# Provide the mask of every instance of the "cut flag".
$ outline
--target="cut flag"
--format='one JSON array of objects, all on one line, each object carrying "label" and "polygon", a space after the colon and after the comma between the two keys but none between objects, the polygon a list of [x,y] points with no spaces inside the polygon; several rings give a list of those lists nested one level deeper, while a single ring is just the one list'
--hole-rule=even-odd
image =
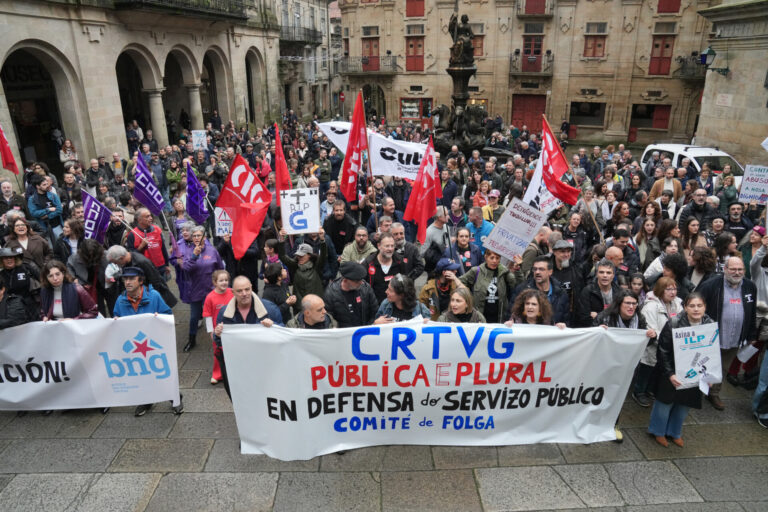
[{"label": "cut flag", "polygon": [[442,190],[437,172],[437,161],[431,136],[423,156],[417,177],[413,184],[412,190],[403,216],[404,220],[415,222],[418,227],[417,238],[421,244],[425,244],[427,226],[431,218],[435,215],[437,206],[437,199],[442,197]]},{"label": "cut flag", "polygon": [[1,125],[0,126],[0,158],[2,161],[2,167],[12,172],[18,176],[19,170],[12,152],[11,148]]},{"label": "cut flag", "polygon": [[237,155],[233,161],[230,173],[217,201],[216,206],[225,210],[232,221],[233,229],[231,240],[234,255],[237,260],[241,259],[260,231],[272,199],[272,195],[241,155]]},{"label": "cut flag", "polygon": [[280,206],[281,197],[280,192],[284,190],[290,190],[292,186],[290,175],[285,158],[280,137],[279,129],[277,123],[274,124],[275,130],[275,192],[277,196],[277,205]]},{"label": "cut flag", "polygon": [[206,199],[206,193],[193,171],[188,160],[186,163],[187,177],[187,212],[191,218],[201,225],[205,223],[209,216],[209,212],[205,203]]},{"label": "cut flag", "polygon": [[341,173],[341,183],[340,190],[342,194],[347,201],[353,201],[357,200],[357,181],[363,162],[363,152],[368,150],[368,143],[364,112],[362,92],[359,92],[356,99],[348,142]]}]

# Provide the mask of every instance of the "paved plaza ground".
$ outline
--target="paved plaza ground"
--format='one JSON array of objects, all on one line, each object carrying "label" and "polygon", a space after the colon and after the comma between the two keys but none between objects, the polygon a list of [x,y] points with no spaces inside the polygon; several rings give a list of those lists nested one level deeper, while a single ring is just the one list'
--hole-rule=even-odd
[{"label": "paved plaza ground", "polygon": [[[626,441],[584,445],[552,444],[500,447],[394,446],[365,448],[296,462],[282,462],[265,456],[239,455],[237,429],[231,405],[221,385],[210,385],[212,355],[209,343],[201,343],[189,354],[179,353],[179,375],[185,404],[185,414],[175,416],[168,403],[156,405],[145,417],[135,418],[132,408],[113,408],[106,416],[97,411],[57,411],[47,417],[36,411],[20,418],[13,412],[0,413],[0,511],[254,511],[258,510],[363,511],[396,510],[437,511],[585,509],[647,511],[768,511],[768,431],[758,426],[749,413],[749,392],[723,384],[724,412],[718,412],[705,403],[703,410],[692,410],[684,430],[685,448],[661,448],[645,433],[649,412],[627,399],[619,419]],[[187,307],[181,304],[175,308],[178,350],[186,343]]]}]

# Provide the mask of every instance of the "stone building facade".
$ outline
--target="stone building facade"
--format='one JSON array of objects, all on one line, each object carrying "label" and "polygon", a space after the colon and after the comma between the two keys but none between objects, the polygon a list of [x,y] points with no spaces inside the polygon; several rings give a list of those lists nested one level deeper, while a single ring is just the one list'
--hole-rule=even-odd
[{"label": "stone building facade", "polygon": [[[609,140],[646,142],[652,140],[689,141],[695,130],[705,73],[696,63],[696,55],[705,47],[711,25],[696,11],[711,4],[706,0],[460,0],[458,14],[468,14],[475,36],[473,40],[477,73],[470,81],[470,103],[485,105],[490,115],[500,114],[506,121],[538,130],[542,113],[546,113],[552,124],[559,126],[562,119],[570,119],[572,139],[603,141]],[[369,114],[385,115],[389,120],[408,120],[430,126],[429,110],[440,104],[450,104],[451,82],[446,72],[451,42],[448,26],[455,4],[453,0],[340,0],[344,57],[341,70],[351,102],[357,90],[363,90]]]},{"label": "stone building facade", "polygon": [[282,108],[294,110],[300,118],[309,118],[315,114],[321,117],[327,117],[335,110],[337,103],[333,102],[332,94],[340,88],[339,80],[334,81],[333,67],[331,19],[327,0],[279,0],[281,30],[280,37],[279,77],[282,85]]},{"label": "stone building facade", "polygon": [[45,160],[54,171],[61,168],[50,133],[57,128],[75,144],[80,161],[117,152],[127,158],[126,123],[136,118],[144,129],[152,128],[158,142],[165,145],[171,136],[180,134],[182,108],[192,129],[202,129],[216,109],[223,121],[234,120],[239,127],[249,121],[257,126],[280,115],[281,91],[277,81],[280,27],[274,6],[267,0],[48,0],[0,0],[0,24],[4,30],[0,42],[0,61],[2,65],[0,95],[0,120],[19,164]]},{"label": "stone building facade", "polygon": [[717,146],[734,156],[741,164],[768,165],[768,153],[759,144],[768,137],[768,0],[737,1],[725,0],[722,5],[701,10],[700,14],[713,24],[710,46],[717,54],[709,68],[722,69],[724,74],[709,70],[703,94],[700,119],[696,137],[696,144]]}]

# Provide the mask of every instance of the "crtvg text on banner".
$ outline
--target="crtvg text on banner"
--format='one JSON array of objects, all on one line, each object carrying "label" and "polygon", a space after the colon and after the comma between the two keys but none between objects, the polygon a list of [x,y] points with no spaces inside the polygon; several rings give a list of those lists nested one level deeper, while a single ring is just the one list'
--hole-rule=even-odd
[{"label": "crtvg text on banner", "polygon": [[614,426],[628,388],[634,368],[647,343],[644,331],[600,328],[562,330],[548,326],[423,323],[419,320],[386,325],[316,331],[254,326],[225,326],[222,339],[243,453],[262,453],[284,460],[306,459],[340,450],[387,444],[458,445],[506,445],[548,442],[588,443],[615,439]]}]

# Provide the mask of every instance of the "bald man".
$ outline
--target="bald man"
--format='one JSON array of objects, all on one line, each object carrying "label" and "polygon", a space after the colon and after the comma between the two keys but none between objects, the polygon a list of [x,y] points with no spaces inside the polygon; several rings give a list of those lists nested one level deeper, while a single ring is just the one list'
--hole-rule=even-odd
[{"label": "bald man", "polygon": [[619,275],[623,275],[629,278],[629,271],[628,267],[624,263],[624,255],[622,250],[617,247],[613,246],[607,249],[604,257],[613,263],[615,267],[615,279],[617,279]]},{"label": "bald man", "polygon": [[313,294],[309,294],[304,296],[301,302],[302,312],[288,322],[286,326],[290,328],[313,329],[322,329],[337,328],[337,323],[330,314],[326,312],[325,304],[322,298]]},{"label": "bald man", "polygon": [[220,365],[224,385],[227,395],[231,397],[226,368],[221,341],[221,336],[226,325],[241,324],[260,324],[266,327],[270,327],[275,324],[283,325],[283,320],[278,306],[268,300],[259,298],[253,291],[251,280],[244,276],[239,276],[234,279],[232,286],[234,297],[225,307],[220,310],[217,321],[217,325],[214,331],[214,339],[215,345],[214,354]]}]

